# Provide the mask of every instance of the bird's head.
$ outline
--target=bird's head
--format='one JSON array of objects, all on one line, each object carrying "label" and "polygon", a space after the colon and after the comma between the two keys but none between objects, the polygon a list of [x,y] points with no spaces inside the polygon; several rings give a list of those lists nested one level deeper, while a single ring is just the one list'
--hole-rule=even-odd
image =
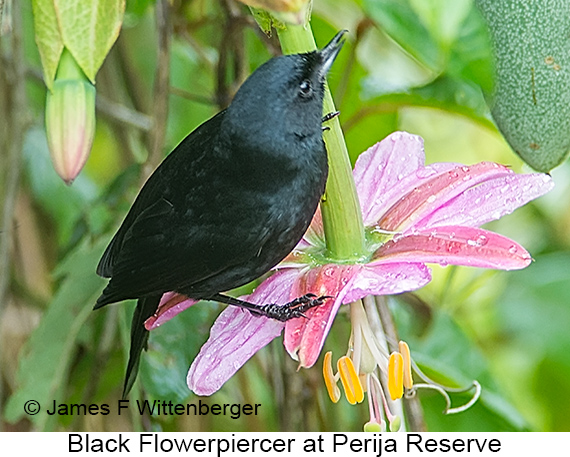
[{"label": "bird's head", "polygon": [[238,138],[246,134],[248,143],[256,140],[263,149],[265,143],[279,147],[281,143],[287,144],[293,141],[321,141],[324,87],[326,76],[343,44],[342,37],[346,31],[342,30],[323,49],[307,53],[282,56],[271,59],[256,70],[241,86],[227,110],[228,131]]}]

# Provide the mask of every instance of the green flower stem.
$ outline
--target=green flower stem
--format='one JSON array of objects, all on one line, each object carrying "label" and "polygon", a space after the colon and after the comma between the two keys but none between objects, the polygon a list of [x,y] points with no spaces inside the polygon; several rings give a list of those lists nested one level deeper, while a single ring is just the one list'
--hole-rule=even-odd
[{"label": "green flower stem", "polygon": [[[327,147],[329,162],[329,175],[326,188],[326,192],[321,203],[322,216],[328,253],[330,257],[338,261],[352,261],[360,259],[366,256],[364,229],[360,206],[352,174],[351,166],[345,141],[338,117],[328,123],[330,130],[323,135]],[[317,49],[312,31],[309,25],[305,27],[288,25],[285,29],[278,30],[279,39],[284,53],[289,54],[313,51]],[[330,90],[326,86],[324,102],[324,114],[336,111]]]}]

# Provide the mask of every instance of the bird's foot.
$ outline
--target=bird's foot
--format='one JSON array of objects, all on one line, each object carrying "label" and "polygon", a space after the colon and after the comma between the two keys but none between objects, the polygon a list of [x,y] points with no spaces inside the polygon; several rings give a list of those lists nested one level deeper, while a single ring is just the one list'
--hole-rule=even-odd
[{"label": "bird's foot", "polygon": [[326,299],[335,298],[331,296],[324,296],[318,297],[314,294],[309,293],[295,299],[290,302],[283,305],[273,304],[259,305],[231,297],[221,294],[212,295],[209,299],[246,309],[256,316],[262,316],[284,322],[292,319],[301,317],[306,318],[305,312],[314,307],[322,305]]},{"label": "bird's foot", "polygon": [[322,119],[322,123],[329,121],[336,117],[340,114],[340,111],[333,111],[335,112],[330,112],[323,116]]},{"label": "bird's foot", "polygon": [[262,306],[259,311],[259,315],[261,315],[284,322],[292,319],[301,317],[306,318],[305,312],[314,307],[322,305],[326,299],[334,298],[330,296],[324,296],[318,297],[314,294],[309,293],[295,299],[290,302],[283,305],[269,304]]}]

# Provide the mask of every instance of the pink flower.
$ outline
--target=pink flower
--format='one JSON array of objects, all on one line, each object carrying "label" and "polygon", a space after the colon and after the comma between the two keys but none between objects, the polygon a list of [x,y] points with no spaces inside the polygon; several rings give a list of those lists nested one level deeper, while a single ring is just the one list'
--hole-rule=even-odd
[{"label": "pink flower", "polygon": [[[551,178],[543,174],[516,174],[502,165],[486,162],[470,166],[452,163],[439,163],[425,166],[422,138],[402,132],[396,132],[360,155],[353,172],[362,211],[369,257],[356,264],[336,264],[327,259],[321,217],[318,211],[309,229],[294,251],[277,267],[277,271],[260,285],[246,300],[256,303],[284,303],[307,293],[336,297],[307,313],[309,319],[294,319],[284,323],[255,316],[239,308],[228,306],[220,315],[211,330],[210,337],[192,364],[187,377],[189,388],[199,395],[210,395],[216,391],[257,351],[285,330],[284,344],[290,355],[304,367],[310,367],[316,362],[340,305],[353,302],[369,295],[396,294],[420,288],[432,279],[427,263],[450,264],[509,270],[525,268],[532,258],[523,247],[508,238],[477,227],[487,222],[497,219],[549,191],[553,186]],[[195,302],[166,293],[156,315],[147,321],[147,328],[152,329]]]}]

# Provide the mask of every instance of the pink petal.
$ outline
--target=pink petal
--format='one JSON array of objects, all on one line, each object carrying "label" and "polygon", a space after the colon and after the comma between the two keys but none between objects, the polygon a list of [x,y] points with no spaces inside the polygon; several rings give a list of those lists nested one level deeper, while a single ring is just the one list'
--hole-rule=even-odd
[{"label": "pink petal", "polygon": [[[275,320],[254,316],[249,312],[233,306],[228,306],[220,315],[210,330],[210,336],[191,365],[187,378],[187,384],[192,391],[199,395],[210,395],[220,389],[223,384],[250,358],[261,348],[280,335],[284,327],[284,323]],[[265,281],[248,297],[243,298],[251,302],[261,304],[272,303],[285,303],[289,301],[292,286],[299,273],[291,268],[277,272]]]},{"label": "pink petal", "polygon": [[442,206],[468,189],[489,180],[514,174],[511,170],[499,164],[487,162],[483,162],[470,166],[458,166],[423,182],[417,186],[409,193],[405,195],[386,212],[377,224],[381,228],[387,230],[403,230],[413,227],[421,226],[421,221]]},{"label": "pink petal", "polygon": [[437,263],[444,265],[450,264],[509,270],[523,268],[529,265],[531,258],[528,252],[521,246],[508,238],[486,230],[476,228],[456,226],[438,227],[430,231],[411,233],[389,241],[375,252],[373,265],[398,261]]},{"label": "pink petal", "polygon": [[353,174],[362,210],[364,225],[369,226],[374,225],[385,211],[404,195],[408,193],[421,182],[458,165],[456,164],[441,163],[424,167],[425,156],[421,137],[403,132],[395,132],[360,155],[357,160]]},{"label": "pink petal", "polygon": [[517,208],[524,205],[530,201],[541,196],[553,188],[554,184],[551,177],[545,174],[525,174],[521,175],[509,174],[500,176],[470,188],[447,203],[434,210],[431,214],[420,222],[416,227],[422,229],[440,226],[460,225],[473,227],[477,227],[511,213]]},{"label": "pink petal", "polygon": [[167,292],[162,297],[157,310],[156,313],[145,321],[145,328],[150,331],[158,327],[178,314],[198,302],[199,301],[184,296],[175,292]]},{"label": "pink petal", "polygon": [[300,296],[306,293],[313,293],[317,295],[332,295],[334,299],[308,312],[309,319],[296,319],[287,322],[284,337],[284,344],[291,357],[299,361],[301,367],[310,367],[316,363],[336,314],[342,304],[350,303],[370,294],[395,294],[419,288],[428,283],[431,278],[429,268],[422,264],[412,263],[393,263],[386,265],[340,265],[332,264],[312,269],[298,279],[293,288],[293,296]]},{"label": "pink petal", "polygon": [[359,265],[347,265],[329,264],[308,270],[304,275],[300,276],[293,286],[292,297],[297,297],[308,293],[312,293],[318,296],[327,295],[333,296],[334,300],[328,300],[321,306],[311,309],[306,313],[309,319],[293,319],[286,322],[284,341],[285,347],[293,359],[299,360],[302,367],[311,367],[317,360],[325,339],[332,325],[334,318],[355,275],[363,267]]},{"label": "pink petal", "polygon": [[425,265],[421,263],[393,263],[370,265],[365,265],[357,274],[343,300],[344,303],[350,303],[360,299],[368,295],[391,295],[418,289],[430,282],[431,276],[429,268]]},{"label": "pink petal", "polygon": [[188,373],[187,380],[188,388],[198,395],[210,395],[219,390],[226,381],[235,374],[238,369],[261,348],[281,334],[284,324],[278,321],[254,316],[249,312],[229,305],[219,316],[210,331],[210,337],[194,360]]}]

